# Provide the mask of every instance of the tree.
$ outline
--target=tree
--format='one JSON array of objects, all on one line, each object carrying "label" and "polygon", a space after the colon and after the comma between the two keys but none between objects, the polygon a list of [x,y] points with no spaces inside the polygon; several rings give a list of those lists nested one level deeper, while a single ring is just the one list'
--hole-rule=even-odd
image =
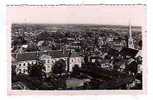
[{"label": "tree", "polygon": [[75,64],[73,68],[72,69],[72,77],[76,77],[76,76],[80,75],[80,70],[79,65]]},{"label": "tree", "polygon": [[40,89],[40,88],[44,81],[44,78],[45,74],[43,70],[45,70],[45,68],[42,62],[41,61],[37,61],[36,64],[35,64],[30,65],[29,63],[28,67],[28,71],[29,75],[24,79],[27,79],[23,82],[27,84],[28,88],[33,89],[31,90],[36,90]]},{"label": "tree", "polygon": [[51,35],[46,31],[45,31],[41,33],[37,36],[37,40],[39,41],[46,40],[51,40]]},{"label": "tree", "polygon": [[19,37],[14,38],[12,42],[12,46],[21,45],[27,44],[27,42],[23,36],[19,36]]},{"label": "tree", "polygon": [[142,44],[143,44],[141,39],[138,44],[140,51],[142,48]]},{"label": "tree", "polygon": [[101,63],[99,59],[96,59],[95,62],[96,67],[101,67]]},{"label": "tree", "polygon": [[[59,59],[61,60],[56,61],[53,67],[52,66],[52,70],[53,74],[57,75],[57,80],[56,80],[55,84],[56,82],[56,88],[59,89],[65,89],[66,87],[66,76],[61,74],[65,72],[66,72],[66,63],[63,59]],[[60,74],[58,75],[56,74]]]},{"label": "tree", "polygon": [[26,49],[27,52],[38,51],[39,51],[39,49],[37,45],[33,42],[29,43],[27,48]]},{"label": "tree", "polygon": [[39,62],[35,62],[37,63],[33,65],[29,65],[28,68],[29,76],[33,78],[42,79],[44,74],[43,70],[45,70],[45,68],[42,62],[38,61]]},{"label": "tree", "polygon": [[65,72],[66,70],[66,63],[63,59],[59,59],[61,60],[56,61],[53,67],[52,68],[53,73],[56,74],[61,74]]},{"label": "tree", "polygon": [[16,71],[16,66],[15,65],[11,65],[11,78],[12,82],[16,82],[17,81],[17,77],[16,73],[15,69]]}]

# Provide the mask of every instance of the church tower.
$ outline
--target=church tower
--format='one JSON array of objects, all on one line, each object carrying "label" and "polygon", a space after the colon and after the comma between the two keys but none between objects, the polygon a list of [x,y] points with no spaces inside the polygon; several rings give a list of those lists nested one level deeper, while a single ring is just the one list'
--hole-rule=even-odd
[{"label": "church tower", "polygon": [[132,35],[131,26],[131,22],[129,25],[129,32],[128,37],[129,35],[128,42],[128,48],[134,49],[134,45]]}]

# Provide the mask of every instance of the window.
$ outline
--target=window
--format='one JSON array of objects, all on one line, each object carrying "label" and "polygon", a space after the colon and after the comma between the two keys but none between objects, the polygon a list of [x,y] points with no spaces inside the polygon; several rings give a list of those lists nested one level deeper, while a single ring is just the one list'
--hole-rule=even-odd
[{"label": "window", "polygon": [[45,71],[47,71],[47,68],[45,66]]},{"label": "window", "polygon": [[73,62],[73,59],[71,59],[71,62]]},{"label": "window", "polygon": [[17,68],[16,71],[18,73],[22,72],[21,71],[21,69]]},{"label": "window", "polygon": [[23,67],[24,66],[27,64],[23,63]]},{"label": "window", "polygon": [[48,60],[48,63],[50,63],[50,60]]},{"label": "window", "polygon": [[21,64],[18,65],[21,66]]},{"label": "window", "polygon": [[18,73],[21,73],[21,69],[18,69]]},{"label": "window", "polygon": [[28,65],[30,65],[30,62],[28,62]]},{"label": "window", "polygon": [[23,69],[23,73],[26,73],[28,71],[25,69]]}]

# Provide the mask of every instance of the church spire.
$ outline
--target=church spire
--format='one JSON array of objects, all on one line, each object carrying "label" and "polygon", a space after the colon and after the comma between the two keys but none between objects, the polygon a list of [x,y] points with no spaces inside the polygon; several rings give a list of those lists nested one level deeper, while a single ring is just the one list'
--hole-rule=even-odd
[{"label": "church spire", "polygon": [[128,43],[128,47],[134,49],[134,45],[132,35],[131,27],[131,23],[129,23],[129,34]]}]

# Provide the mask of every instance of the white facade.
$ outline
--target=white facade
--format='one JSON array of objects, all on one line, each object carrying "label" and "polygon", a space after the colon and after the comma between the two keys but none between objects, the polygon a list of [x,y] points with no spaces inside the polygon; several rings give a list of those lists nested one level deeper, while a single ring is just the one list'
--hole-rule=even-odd
[{"label": "white facade", "polygon": [[68,70],[72,71],[72,69],[74,66],[75,65],[79,65],[77,66],[81,67],[82,59],[82,57],[71,57],[70,60],[70,64],[69,62],[70,69]]},{"label": "white facade", "polygon": [[67,57],[56,58],[52,58],[51,56],[46,55],[42,55],[40,58],[40,60],[44,61],[45,71],[45,73],[48,73],[52,71],[52,68],[56,61],[61,60],[59,59],[63,59],[65,62],[67,59]]},{"label": "white facade", "polygon": [[28,74],[28,64],[36,64],[36,60],[30,60],[28,61],[21,61],[16,64],[16,72],[17,74],[21,73],[24,74]]},{"label": "white facade", "polygon": [[[47,57],[43,57],[45,58],[40,60],[44,60],[45,64],[44,62],[45,68],[46,69],[45,72],[48,73],[52,71],[52,68],[56,61],[61,60],[59,59],[63,59],[66,63],[66,67],[67,65],[67,57],[55,58],[53,58],[49,57],[51,58]],[[69,65],[70,69],[68,70],[72,71],[72,67],[73,69],[74,65],[79,65],[77,66],[81,67],[81,64],[83,60],[82,59],[84,58],[80,57],[70,57]]]},{"label": "white facade", "polygon": [[49,73],[50,72],[52,67],[54,63],[52,60],[51,56],[46,55],[42,55],[40,58],[40,60],[44,62],[45,69],[45,73]]},{"label": "white facade", "polygon": [[[44,62],[45,70],[44,70],[46,74],[50,73],[52,70],[52,68],[56,61],[61,60],[59,59],[63,59],[66,63],[66,67],[67,65],[67,61],[68,57],[53,58],[51,56],[47,55],[41,55],[39,59]],[[30,60],[26,61],[21,61],[17,62],[16,67],[16,72],[17,74],[21,73],[24,74],[28,74],[28,64],[36,64],[36,60]],[[77,66],[81,67],[81,62],[82,64],[83,58],[81,57],[70,57],[69,66],[70,67],[69,71],[72,71],[72,69],[74,66],[75,65],[79,65]]]}]

